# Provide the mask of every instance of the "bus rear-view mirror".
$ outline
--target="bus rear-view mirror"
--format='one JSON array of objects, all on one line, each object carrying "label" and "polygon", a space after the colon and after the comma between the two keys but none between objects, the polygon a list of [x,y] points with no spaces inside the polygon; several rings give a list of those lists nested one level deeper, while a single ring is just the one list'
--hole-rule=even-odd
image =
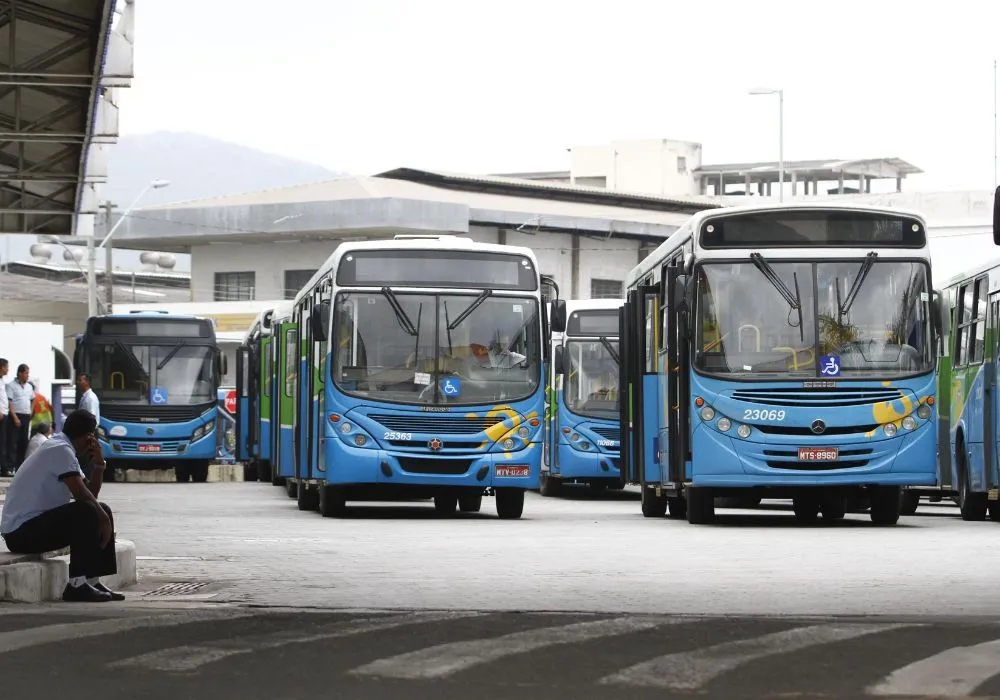
[{"label": "bus rear-view mirror", "polygon": [[565,364],[565,351],[563,346],[559,346],[555,348],[555,352],[553,360],[554,365],[554,370],[557,375],[565,375],[566,371]]},{"label": "bus rear-view mirror", "polygon": [[566,304],[565,300],[558,299],[553,301],[550,322],[550,327],[553,332],[561,333],[565,331],[566,326],[567,314]]}]

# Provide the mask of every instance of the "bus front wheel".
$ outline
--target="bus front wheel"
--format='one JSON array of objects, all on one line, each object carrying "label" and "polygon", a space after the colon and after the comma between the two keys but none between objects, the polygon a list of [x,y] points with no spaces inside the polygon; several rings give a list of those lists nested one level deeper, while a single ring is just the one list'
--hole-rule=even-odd
[{"label": "bus front wheel", "polygon": [[900,510],[901,500],[900,496],[901,490],[899,486],[875,486],[868,489],[870,498],[870,520],[877,525],[896,525],[900,516]]},{"label": "bus front wheel", "polygon": [[326,485],[319,486],[318,501],[318,509],[322,517],[343,517],[346,513],[346,495],[342,487]]},{"label": "bus front wheel", "polygon": [[523,513],[524,497],[525,493],[523,489],[506,488],[498,488],[495,495],[497,512],[499,519],[519,519]]},{"label": "bus front wheel", "polygon": [[687,512],[686,514],[689,524],[706,524],[712,521],[715,516],[715,510],[714,497],[711,491],[704,488],[690,487],[686,490]]}]

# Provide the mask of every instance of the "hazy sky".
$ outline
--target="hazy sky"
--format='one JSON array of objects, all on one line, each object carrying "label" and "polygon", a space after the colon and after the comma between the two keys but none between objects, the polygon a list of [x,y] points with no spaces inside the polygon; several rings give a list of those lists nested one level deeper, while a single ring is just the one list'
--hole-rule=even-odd
[{"label": "hazy sky", "polygon": [[994,59],[1000,51],[1000,4],[992,0],[946,2],[764,0],[759,2],[634,0],[587,4],[572,0],[508,0],[500,4],[465,0],[210,0],[137,0],[135,82],[120,94],[122,134],[162,130],[193,131],[357,174],[401,166],[492,172],[569,167],[564,148],[636,137],[673,138],[703,142],[706,162],[777,159],[777,97],[746,95],[748,88],[760,85],[785,89],[785,159],[900,156],[928,172],[908,182],[908,189],[989,189],[994,183]]}]

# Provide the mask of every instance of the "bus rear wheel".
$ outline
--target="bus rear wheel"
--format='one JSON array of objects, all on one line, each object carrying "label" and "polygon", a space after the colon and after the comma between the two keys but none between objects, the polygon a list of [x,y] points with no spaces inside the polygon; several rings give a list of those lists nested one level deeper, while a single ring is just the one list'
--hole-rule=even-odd
[{"label": "bus rear wheel", "polygon": [[561,489],[562,481],[557,477],[553,476],[549,473],[543,472],[540,479],[540,487],[539,491],[541,496],[546,497],[554,497],[558,495]]},{"label": "bus rear wheel", "polygon": [[460,512],[467,513],[475,513],[480,511],[482,502],[483,494],[479,493],[474,495],[465,495],[458,498],[458,505]]},{"label": "bus rear wheel", "polygon": [[499,519],[518,519],[522,517],[525,493],[523,489],[507,488],[497,488],[495,496],[497,512]]},{"label": "bus rear wheel", "polygon": [[668,503],[668,499],[664,497],[658,497],[653,489],[643,487],[641,491],[641,508],[643,516],[649,518],[659,518],[664,517],[667,511]]},{"label": "bus rear wheel", "polygon": [[920,495],[918,491],[904,491],[901,495],[901,505],[900,509],[901,515],[913,515],[918,511]]},{"label": "bus rear wheel", "polygon": [[715,516],[715,501],[712,492],[708,489],[696,487],[689,487],[686,492],[687,508],[687,519],[689,524],[707,524],[713,520]]},{"label": "bus rear wheel", "polygon": [[458,504],[458,499],[456,496],[442,495],[434,496],[434,504],[436,513],[443,516],[452,515],[454,512]]}]

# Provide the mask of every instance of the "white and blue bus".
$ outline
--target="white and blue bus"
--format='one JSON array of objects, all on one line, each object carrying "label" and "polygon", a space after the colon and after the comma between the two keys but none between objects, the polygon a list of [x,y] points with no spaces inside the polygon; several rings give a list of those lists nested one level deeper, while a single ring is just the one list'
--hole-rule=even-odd
[{"label": "white and blue bus", "polygon": [[546,418],[546,437],[540,489],[542,496],[556,496],[564,483],[588,484],[594,490],[620,487],[619,452],[620,437],[619,418],[619,311],[623,300],[569,300],[556,303],[561,308],[553,317],[561,314],[566,318],[564,332],[552,334],[552,360],[549,376],[549,394]]},{"label": "white and blue bus", "polygon": [[100,421],[98,435],[107,465],[106,478],[113,477],[117,469],[143,469],[174,468],[178,482],[206,482],[209,466],[217,457],[217,411],[218,389],[226,370],[226,358],[218,346],[213,321],[204,318],[145,311],[88,318],[85,332],[77,337],[74,361],[75,370],[90,375],[92,388],[100,400]]},{"label": "white and blue bus", "polygon": [[392,240],[341,244],[296,297],[292,318],[300,348],[299,387],[295,418],[295,485],[300,509],[318,508],[325,517],[342,515],[349,500],[383,496],[430,497],[441,514],[479,511],[483,495],[495,495],[498,515],[504,519],[521,517],[525,490],[538,488],[543,436],[544,370],[548,346],[541,280],[534,253],[528,248],[479,243],[463,237],[445,236],[398,236]]},{"label": "white and blue bus", "polygon": [[796,516],[803,521],[844,518],[846,502],[866,498],[875,524],[895,524],[900,516],[901,487],[936,485],[938,440],[935,372],[944,317],[939,296],[933,293],[926,225],[921,216],[892,209],[851,205],[769,204],[699,212],[630,273],[622,316],[622,389],[623,465],[626,481],[642,485],[642,509],[645,516],[687,517],[690,523],[708,523],[715,515],[715,497],[791,499]]}]

